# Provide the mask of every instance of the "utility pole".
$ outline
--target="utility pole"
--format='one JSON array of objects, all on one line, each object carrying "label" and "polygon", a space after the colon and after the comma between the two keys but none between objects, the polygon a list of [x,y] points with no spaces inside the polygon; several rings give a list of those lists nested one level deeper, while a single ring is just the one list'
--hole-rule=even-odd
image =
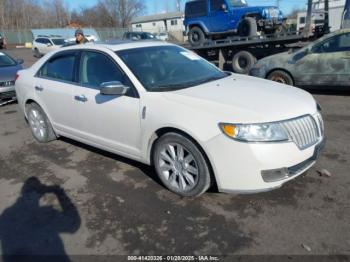
[{"label": "utility pole", "polygon": [[325,0],[324,7],[325,14],[324,25],[324,33],[326,34],[330,33],[329,20],[329,0]]},{"label": "utility pole", "polygon": [[276,0],[276,5],[278,8],[279,9],[280,8],[280,4],[281,0]]},{"label": "utility pole", "polygon": [[177,11],[179,11],[180,13],[181,9],[181,0],[176,0],[176,6],[177,4],[176,8],[177,6]]},{"label": "utility pole", "polygon": [[307,13],[306,20],[306,24],[304,30],[304,37],[308,38],[309,37],[311,36],[311,22],[312,10],[312,6],[313,0],[308,0]]}]

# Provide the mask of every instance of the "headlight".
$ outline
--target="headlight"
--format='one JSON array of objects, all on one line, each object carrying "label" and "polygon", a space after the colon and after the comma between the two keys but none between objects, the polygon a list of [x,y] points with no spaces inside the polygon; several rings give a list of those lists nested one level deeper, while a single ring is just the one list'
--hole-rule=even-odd
[{"label": "headlight", "polygon": [[231,138],[239,141],[250,142],[278,142],[289,141],[288,135],[286,133],[279,123],[254,124],[228,124],[222,123],[218,125],[224,134]]}]

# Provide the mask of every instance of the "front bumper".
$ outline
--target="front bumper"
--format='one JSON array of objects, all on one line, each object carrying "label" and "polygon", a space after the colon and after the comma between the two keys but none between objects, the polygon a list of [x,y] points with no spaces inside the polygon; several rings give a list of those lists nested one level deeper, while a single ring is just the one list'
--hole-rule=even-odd
[{"label": "front bumper", "polygon": [[9,99],[15,98],[16,96],[15,87],[13,86],[9,86],[11,87],[0,87],[0,100]]},{"label": "front bumper", "polygon": [[278,19],[279,18],[274,18],[270,19],[262,19],[258,21],[259,28],[260,27],[264,29],[267,30],[277,29],[280,26],[282,25],[283,21]]},{"label": "front bumper", "polygon": [[[294,142],[280,143],[243,143],[232,140],[223,135],[220,135],[206,143],[206,148],[214,170],[218,187],[220,192],[233,193],[255,193],[269,191],[280,187],[285,183],[297,177],[302,174],[314,165],[322,150],[324,145],[324,138],[320,139],[317,144],[301,151]],[[278,171],[276,175],[275,171]]]}]

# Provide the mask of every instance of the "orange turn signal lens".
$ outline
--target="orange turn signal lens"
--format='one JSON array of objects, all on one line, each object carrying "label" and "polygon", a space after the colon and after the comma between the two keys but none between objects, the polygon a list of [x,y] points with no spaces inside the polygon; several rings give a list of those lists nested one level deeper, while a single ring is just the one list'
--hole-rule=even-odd
[{"label": "orange turn signal lens", "polygon": [[222,130],[227,136],[231,137],[235,137],[236,135],[236,127],[234,125],[226,124],[222,124],[220,125]]}]

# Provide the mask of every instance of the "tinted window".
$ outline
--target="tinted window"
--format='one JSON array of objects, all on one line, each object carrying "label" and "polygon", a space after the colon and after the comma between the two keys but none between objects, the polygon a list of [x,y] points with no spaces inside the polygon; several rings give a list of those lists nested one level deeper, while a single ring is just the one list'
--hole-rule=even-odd
[{"label": "tinted window", "polygon": [[75,54],[71,53],[73,54],[69,54],[55,57],[51,59],[43,66],[39,72],[38,76],[54,79],[72,82],[74,81],[74,70],[75,58]]},{"label": "tinted window", "polygon": [[206,16],[207,14],[207,0],[199,0],[195,1],[186,3],[185,14],[186,17],[191,17]]},{"label": "tinted window", "polygon": [[139,48],[119,51],[117,53],[147,90],[157,92],[166,91],[170,91],[194,86],[222,78],[226,77],[227,75],[208,62],[188,50],[174,46],[158,46],[156,47]]},{"label": "tinted window", "polygon": [[118,81],[124,84],[124,75],[110,58],[103,54],[95,52],[83,52],[81,60],[80,71],[80,80],[81,84],[91,87],[99,88],[101,84],[107,82]]},{"label": "tinted window", "polygon": [[46,44],[51,43],[49,39],[45,38],[43,38],[42,41],[42,43]]},{"label": "tinted window", "polygon": [[225,1],[223,0],[211,0],[211,4],[210,5],[211,11],[220,11],[224,10],[222,8],[225,3]]},{"label": "tinted window", "polygon": [[313,50],[314,53],[324,53],[341,52],[350,51],[350,32],[346,34],[338,35],[330,38],[319,44],[314,47]]},{"label": "tinted window", "polygon": [[39,38],[35,40],[35,42],[40,43],[44,43],[42,38]]},{"label": "tinted window", "polygon": [[63,39],[52,39],[52,41],[54,44],[55,45],[64,45],[65,44],[65,40]]}]

